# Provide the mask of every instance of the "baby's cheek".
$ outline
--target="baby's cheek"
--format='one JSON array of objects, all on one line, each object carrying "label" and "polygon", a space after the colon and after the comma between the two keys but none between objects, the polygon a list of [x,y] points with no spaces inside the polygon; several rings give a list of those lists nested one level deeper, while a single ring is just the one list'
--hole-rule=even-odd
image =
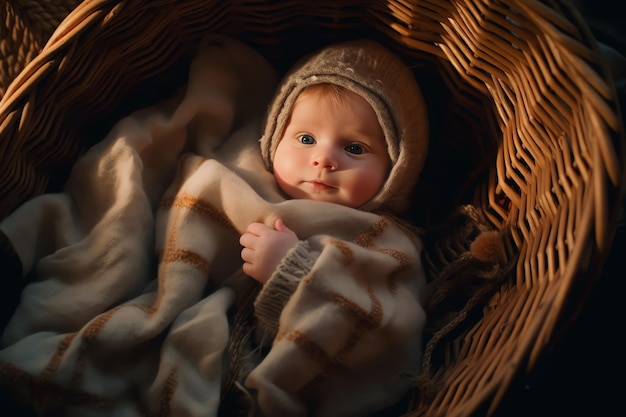
[{"label": "baby's cheek", "polygon": [[352,182],[352,198],[359,203],[354,205],[357,207],[366,203],[377,195],[385,183],[386,175],[384,172],[377,170],[365,170],[359,178]]}]

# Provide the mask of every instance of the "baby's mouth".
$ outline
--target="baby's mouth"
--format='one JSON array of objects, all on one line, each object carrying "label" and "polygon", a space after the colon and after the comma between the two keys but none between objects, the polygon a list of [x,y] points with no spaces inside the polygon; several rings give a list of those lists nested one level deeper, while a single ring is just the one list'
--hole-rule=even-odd
[{"label": "baby's mouth", "polygon": [[334,188],[336,188],[332,186],[324,183],[322,182],[317,181],[313,180],[315,181],[307,181],[307,183],[311,184],[314,190],[320,191],[325,190],[329,190]]}]

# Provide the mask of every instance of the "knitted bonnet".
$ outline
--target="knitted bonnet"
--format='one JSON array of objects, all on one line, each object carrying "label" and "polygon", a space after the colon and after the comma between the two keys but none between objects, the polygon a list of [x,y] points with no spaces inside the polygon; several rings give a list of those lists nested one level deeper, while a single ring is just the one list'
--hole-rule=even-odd
[{"label": "knitted bonnet", "polygon": [[388,177],[378,194],[360,208],[368,211],[380,209],[396,213],[407,209],[411,191],[423,168],[428,148],[428,122],[426,106],[420,89],[410,69],[392,52],[375,41],[362,39],[333,44],[298,61],[283,79],[269,108],[261,141],[261,150],[266,167],[271,170],[275,151],[288,122],[296,98],[305,88],[314,84],[328,83],[342,86],[364,98],[373,108],[384,133],[392,166]]}]

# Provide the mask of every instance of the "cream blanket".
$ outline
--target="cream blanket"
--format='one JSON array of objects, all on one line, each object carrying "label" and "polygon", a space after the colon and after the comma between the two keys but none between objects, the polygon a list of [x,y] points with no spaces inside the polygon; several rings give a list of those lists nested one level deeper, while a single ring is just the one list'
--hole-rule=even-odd
[{"label": "cream blanket", "polygon": [[421,242],[390,218],[330,204],[283,199],[262,163],[258,143],[261,120],[277,82],[272,68],[260,55],[234,40],[218,36],[205,38],[190,68],[188,84],[175,97],[136,112],[119,121],[107,136],[76,163],[64,193],[42,195],[23,205],[0,224],[22,262],[25,274],[35,268],[38,281],[29,284],[3,335],[0,356],[0,379],[28,394],[40,412],[68,416],[218,416],[223,385],[232,369],[227,356],[238,297],[253,281],[241,273],[239,234],[254,220],[270,225],[280,215],[301,239],[253,302],[258,316],[258,350],[249,354],[239,385],[256,403],[251,412],[271,416],[308,415],[331,416],[366,415],[396,402],[410,386],[401,374],[420,370],[425,280],[420,262]]}]

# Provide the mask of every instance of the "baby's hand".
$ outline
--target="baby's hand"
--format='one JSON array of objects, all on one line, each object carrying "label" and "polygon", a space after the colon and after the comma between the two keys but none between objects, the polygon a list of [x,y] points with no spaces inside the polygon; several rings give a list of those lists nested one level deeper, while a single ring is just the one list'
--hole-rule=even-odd
[{"label": "baby's hand", "polygon": [[241,252],[241,257],[244,262],[243,266],[243,270],[246,274],[263,283],[267,282],[286,253],[298,242],[298,238],[294,232],[287,228],[281,219],[277,219],[273,229],[261,223],[251,223],[244,234],[242,234],[239,241],[243,248]]}]

